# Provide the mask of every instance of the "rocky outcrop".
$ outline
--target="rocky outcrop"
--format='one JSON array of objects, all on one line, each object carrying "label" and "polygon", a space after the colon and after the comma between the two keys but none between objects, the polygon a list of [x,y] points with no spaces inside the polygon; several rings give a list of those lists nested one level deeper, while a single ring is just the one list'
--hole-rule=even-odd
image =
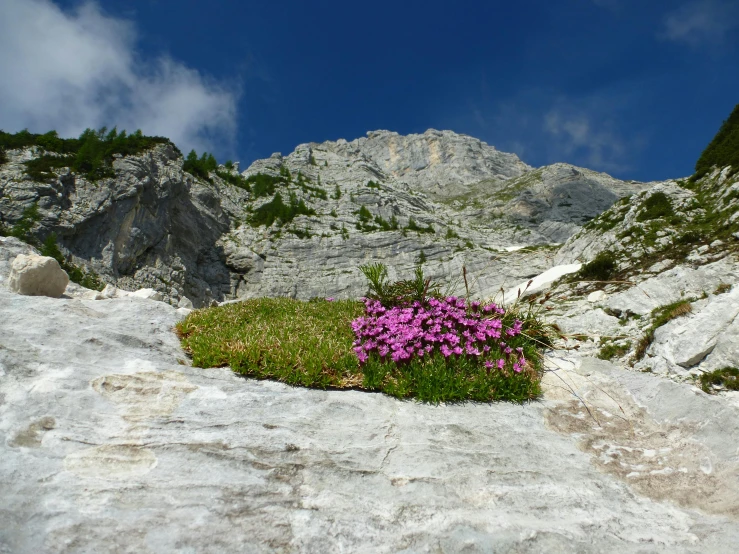
[{"label": "rocky outcrop", "polygon": [[431,545],[440,552],[644,552],[734,552],[739,536],[736,445],[739,440],[739,407],[728,397],[713,397],[649,374],[628,371],[574,354],[552,356],[542,401],[522,406],[506,404],[423,405],[356,391],[318,391],[241,378],[226,368],[192,369],[171,328],[181,316],[168,304],[130,297],[96,300],[19,296],[0,287],[0,481],[0,551],[30,553],[195,551],[200,552],[374,552],[425,551]]},{"label": "rocky outcrop", "polygon": [[[73,263],[96,271],[104,282],[128,290],[153,287],[172,305],[193,303],[197,307],[225,300],[267,295],[285,295],[303,298],[318,296],[357,296],[365,293],[365,284],[357,266],[368,261],[384,261],[398,274],[407,275],[420,258],[426,260],[425,269],[430,276],[461,281],[462,266],[475,275],[478,294],[490,296],[546,270],[553,249],[525,250],[510,254],[505,248],[563,241],[620,196],[644,189],[643,184],[619,181],[606,175],[562,164],[535,170],[517,158],[473,138],[448,131],[429,131],[423,134],[403,136],[385,131],[372,132],[361,139],[299,145],[292,154],[255,161],[242,175],[284,175],[273,191],[260,195],[231,184],[213,172],[207,182],[182,171],[182,160],[170,144],[161,144],[142,154],[118,158],[113,164],[117,176],[93,182],[64,170],[47,183],[29,181],[22,163],[42,153],[34,148],[7,152],[10,161],[0,167],[0,222],[9,228],[21,219],[24,211],[37,202],[41,218],[31,230],[39,241],[56,232],[60,247]],[[284,200],[303,201],[310,215],[299,215],[287,224],[251,227],[248,222],[256,211],[272,200],[278,191]]]},{"label": "rocky outcrop", "polygon": [[37,295],[58,298],[63,294],[69,282],[69,277],[62,269],[54,258],[42,256],[20,254],[13,260],[8,278],[9,291],[24,295]]}]

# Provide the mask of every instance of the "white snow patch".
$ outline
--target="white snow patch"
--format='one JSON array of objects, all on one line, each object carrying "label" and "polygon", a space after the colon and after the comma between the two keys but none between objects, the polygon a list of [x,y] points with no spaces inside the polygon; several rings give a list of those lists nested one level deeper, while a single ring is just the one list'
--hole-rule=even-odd
[{"label": "white snow patch", "polygon": [[564,275],[579,271],[582,266],[579,262],[575,264],[568,264],[556,266],[549,269],[543,273],[528,281],[524,282],[517,286],[510,289],[505,293],[504,304],[508,304],[515,301],[518,298],[519,290],[522,296],[525,292],[529,293],[538,290],[555,281]]}]

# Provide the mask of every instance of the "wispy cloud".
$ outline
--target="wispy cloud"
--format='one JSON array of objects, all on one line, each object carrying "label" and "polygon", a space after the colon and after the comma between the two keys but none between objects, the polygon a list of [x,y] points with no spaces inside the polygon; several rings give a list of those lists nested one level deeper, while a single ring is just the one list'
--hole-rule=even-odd
[{"label": "wispy cloud", "polygon": [[75,136],[87,127],[116,126],[130,130],[140,128],[147,134],[168,136],[183,149],[213,150],[217,146],[229,148],[235,136],[238,91],[234,86],[213,80],[169,57],[145,58],[136,49],[136,30],[132,22],[104,14],[96,3],[88,2],[71,12],[65,12],[49,0],[3,0],[0,5],[0,127],[9,132],[26,128],[40,133],[54,128],[63,136]]},{"label": "wispy cloud", "polygon": [[551,142],[548,148],[550,156],[580,160],[589,168],[611,171],[622,171],[628,169],[629,165],[626,159],[628,150],[626,143],[614,128],[613,122],[589,106],[578,107],[567,101],[561,100],[543,116],[543,130],[549,135]]},{"label": "wispy cloud", "polygon": [[636,167],[638,158],[647,145],[646,133],[632,131],[627,134],[618,115],[628,111],[633,99],[627,94],[607,94],[602,92],[585,96],[568,96],[538,89],[520,92],[516,97],[497,102],[491,106],[469,105],[468,121],[478,127],[481,138],[503,151],[514,152],[526,163],[537,165],[565,162],[596,170],[617,173],[623,176]]},{"label": "wispy cloud", "polygon": [[660,38],[688,43],[694,45],[707,42],[720,42],[724,40],[728,33],[739,26],[739,4],[734,0],[693,0],[672,11],[665,16],[662,29],[659,34]]}]

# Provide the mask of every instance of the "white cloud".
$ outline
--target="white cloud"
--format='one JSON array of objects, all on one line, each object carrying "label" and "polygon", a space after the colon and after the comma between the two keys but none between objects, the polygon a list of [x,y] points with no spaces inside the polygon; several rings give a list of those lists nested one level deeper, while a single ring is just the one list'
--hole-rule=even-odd
[{"label": "white cloud", "polygon": [[739,26],[739,6],[735,0],[694,0],[667,14],[664,20],[664,26],[660,34],[661,37],[671,40],[686,42],[694,45],[705,42],[721,42],[731,30]]},{"label": "white cloud", "polygon": [[72,12],[65,12],[49,0],[1,0],[0,10],[0,128],[10,132],[26,128],[37,133],[55,129],[63,136],[75,136],[88,127],[116,126],[131,131],[141,128],[145,134],[170,137],[184,152],[194,147],[199,151],[231,146],[235,134],[237,93],[234,88],[208,79],[195,70],[165,56],[154,59],[142,59],[136,49],[136,31],[131,22],[104,14],[95,2],[87,2]]},{"label": "white cloud", "polygon": [[550,149],[550,155],[560,156],[565,159],[571,159],[575,157],[583,160],[588,167],[610,171],[621,171],[628,168],[624,163],[627,148],[620,136],[612,129],[612,124],[587,108],[579,109],[560,101],[558,105],[549,110],[544,117],[543,128],[553,139]]}]

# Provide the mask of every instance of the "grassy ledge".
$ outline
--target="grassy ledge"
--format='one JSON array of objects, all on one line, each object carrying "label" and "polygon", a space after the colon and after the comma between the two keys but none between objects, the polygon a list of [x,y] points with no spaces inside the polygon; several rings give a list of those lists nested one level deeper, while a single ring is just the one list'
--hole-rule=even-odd
[{"label": "grassy ledge", "polygon": [[[422,402],[477,401],[501,401],[524,402],[540,396],[542,369],[541,348],[551,344],[546,327],[531,311],[516,307],[503,314],[482,312],[486,305],[455,299],[457,314],[463,313],[458,331],[474,329],[472,321],[499,321],[502,335],[472,343],[469,335],[458,344],[465,345],[466,352],[451,354],[447,345],[425,343],[428,351],[398,360],[367,347],[367,341],[377,344],[376,336],[366,339],[362,347],[358,321],[368,322],[374,316],[369,304],[352,300],[333,301],[321,300],[302,301],[286,298],[260,298],[192,312],[176,326],[183,345],[197,367],[229,367],[236,373],[258,379],[273,379],[292,385],[323,389],[357,389],[382,392],[398,398],[414,398]],[[446,305],[447,300],[430,297],[398,305],[396,296],[396,306],[387,306],[387,314],[394,310],[405,310],[405,314],[430,313],[434,306]],[[455,329],[444,326],[438,335],[448,337]],[[434,323],[424,319],[429,338]],[[418,350],[421,341],[414,341]],[[479,355],[471,354],[477,348]]]}]

